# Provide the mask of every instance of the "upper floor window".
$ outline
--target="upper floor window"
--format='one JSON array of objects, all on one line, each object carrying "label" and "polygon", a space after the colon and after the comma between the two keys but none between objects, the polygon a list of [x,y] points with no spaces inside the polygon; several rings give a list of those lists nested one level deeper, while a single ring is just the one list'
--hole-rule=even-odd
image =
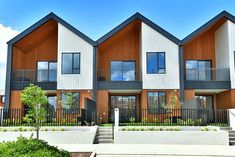
[{"label": "upper floor window", "polygon": [[37,82],[53,82],[57,80],[57,64],[56,62],[40,61],[38,62],[37,63]]},{"label": "upper floor window", "polygon": [[156,113],[160,112],[160,109],[165,109],[166,107],[166,93],[164,92],[148,92],[148,112],[151,113]]},{"label": "upper floor window", "polygon": [[80,74],[80,53],[62,53],[62,74]]},{"label": "upper floor window", "polygon": [[147,52],[147,74],[162,74],[166,73],[165,64],[165,52]]},{"label": "upper floor window", "polygon": [[111,71],[110,75],[111,73],[110,79],[111,77],[111,81],[135,81],[136,68],[135,61],[111,61]]},{"label": "upper floor window", "polygon": [[186,80],[211,80],[212,78],[212,71],[211,67],[212,65],[210,59],[209,61],[207,60],[187,60],[186,63]]}]

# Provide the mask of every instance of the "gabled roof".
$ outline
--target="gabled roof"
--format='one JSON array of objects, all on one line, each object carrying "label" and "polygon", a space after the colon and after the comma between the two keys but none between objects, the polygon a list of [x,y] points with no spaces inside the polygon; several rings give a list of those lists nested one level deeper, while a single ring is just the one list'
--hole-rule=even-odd
[{"label": "gabled roof", "polygon": [[213,25],[220,20],[220,19],[225,18],[229,20],[234,23],[235,23],[235,16],[234,16],[226,11],[223,11],[209,21],[203,25],[187,36],[182,40],[182,42],[183,44],[190,40],[199,34],[203,32],[209,27]]},{"label": "gabled roof", "polygon": [[181,43],[180,42],[180,40],[176,37],[171,34],[159,26],[139,13],[138,12],[136,13],[132,16],[113,29],[103,36],[97,40],[98,45],[102,43],[106,40],[131,23],[135,20],[138,19],[140,20],[158,32],[173,42],[177,44]]},{"label": "gabled roof", "polygon": [[36,29],[48,21],[52,19],[56,20],[58,22],[71,31],[86,41],[92,45],[95,45],[95,41],[94,41],[84,34],[68,23],[61,18],[57,16],[57,15],[52,12],[50,13],[46,16],[34,24],[30,27],[25,30],[21,33],[6,43],[11,44],[13,44],[21,39],[30,33],[34,30]]}]

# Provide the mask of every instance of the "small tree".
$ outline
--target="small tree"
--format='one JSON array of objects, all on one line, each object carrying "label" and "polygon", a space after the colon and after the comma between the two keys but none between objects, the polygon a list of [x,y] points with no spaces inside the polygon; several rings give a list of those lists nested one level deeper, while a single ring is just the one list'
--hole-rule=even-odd
[{"label": "small tree", "polygon": [[169,100],[169,105],[168,106],[172,113],[171,116],[171,122],[173,122],[173,109],[176,109],[177,107],[178,102],[178,98],[176,92],[176,90],[174,90],[173,92],[172,90]]},{"label": "small tree", "polygon": [[48,104],[47,93],[39,87],[35,85],[31,84],[30,85],[30,86],[25,88],[22,93],[21,95],[21,99],[22,101],[29,109],[28,113],[23,118],[23,120],[30,124],[30,125],[35,127],[36,131],[37,139],[39,139],[39,130],[41,126],[42,123],[45,122],[46,118],[46,114],[45,105]]}]

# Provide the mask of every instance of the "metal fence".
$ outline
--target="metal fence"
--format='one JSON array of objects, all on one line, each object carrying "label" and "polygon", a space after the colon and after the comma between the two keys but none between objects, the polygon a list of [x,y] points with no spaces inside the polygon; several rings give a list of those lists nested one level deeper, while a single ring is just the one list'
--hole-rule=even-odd
[{"label": "metal fence", "polygon": [[[41,122],[43,126],[71,126],[88,125],[91,123],[95,123],[97,122],[96,117],[97,117],[95,112],[83,109],[47,109],[46,111],[45,120]],[[4,109],[0,109],[0,126],[26,126],[30,125],[24,120],[25,115],[30,111],[27,109],[14,109],[2,108]]]},{"label": "metal fence", "polygon": [[126,125],[135,126],[204,126],[208,125],[221,126],[227,126],[228,124],[228,114],[227,110],[220,110],[198,109],[142,109],[134,111],[133,110],[125,109],[120,109],[119,112],[119,117],[120,125],[124,126]]}]

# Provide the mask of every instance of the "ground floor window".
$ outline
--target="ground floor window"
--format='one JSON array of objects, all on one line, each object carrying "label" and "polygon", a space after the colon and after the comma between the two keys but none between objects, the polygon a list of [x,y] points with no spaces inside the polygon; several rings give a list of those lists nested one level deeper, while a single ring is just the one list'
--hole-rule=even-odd
[{"label": "ground floor window", "polygon": [[201,96],[197,95],[199,96],[195,96],[197,104],[199,109],[213,109],[213,96]]},{"label": "ground floor window", "polygon": [[165,109],[166,107],[166,93],[164,92],[148,92],[148,100],[147,98],[148,102],[148,113],[156,113],[156,112],[158,113],[161,109]]},{"label": "ground floor window", "polygon": [[70,109],[74,110],[76,109],[80,109],[80,93],[78,92],[62,92],[61,96],[62,98],[62,109]]}]

